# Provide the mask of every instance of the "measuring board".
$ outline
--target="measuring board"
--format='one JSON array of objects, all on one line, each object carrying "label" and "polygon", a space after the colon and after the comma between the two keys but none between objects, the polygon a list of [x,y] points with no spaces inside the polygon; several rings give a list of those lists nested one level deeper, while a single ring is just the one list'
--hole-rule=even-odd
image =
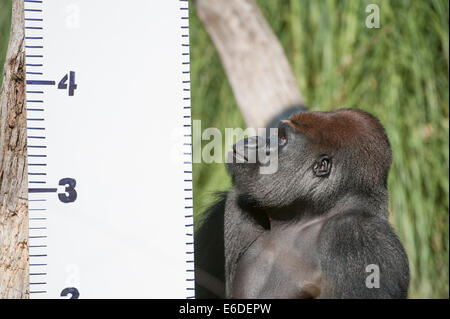
[{"label": "measuring board", "polygon": [[192,175],[188,8],[188,0],[132,1],[110,0],[25,0],[26,85],[28,145],[30,298],[194,298]]}]

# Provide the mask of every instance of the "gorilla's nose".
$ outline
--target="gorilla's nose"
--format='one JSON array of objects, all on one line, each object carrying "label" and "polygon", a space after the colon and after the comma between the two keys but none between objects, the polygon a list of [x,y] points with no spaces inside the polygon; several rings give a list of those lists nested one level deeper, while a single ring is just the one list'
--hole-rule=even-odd
[{"label": "gorilla's nose", "polygon": [[256,163],[257,151],[259,147],[264,147],[266,142],[264,138],[257,136],[245,138],[236,143],[233,147],[233,154],[239,159],[243,159],[245,162]]},{"label": "gorilla's nose", "polygon": [[245,144],[247,148],[251,149],[255,149],[259,147],[257,146],[262,146],[264,142],[264,140],[258,136],[252,136],[254,137],[245,138],[244,140],[244,144]]},{"label": "gorilla's nose", "polygon": [[239,140],[234,146],[233,144],[233,149],[234,151],[238,151],[240,153],[244,151],[246,150],[244,149],[256,149],[259,147],[264,146],[265,142],[266,141],[262,138],[258,136],[254,136],[252,137],[246,138]]}]

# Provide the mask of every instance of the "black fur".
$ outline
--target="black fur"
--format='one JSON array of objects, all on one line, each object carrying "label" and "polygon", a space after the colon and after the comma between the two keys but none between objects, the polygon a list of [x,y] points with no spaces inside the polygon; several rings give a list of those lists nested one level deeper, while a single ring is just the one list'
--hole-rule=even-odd
[{"label": "black fur", "polygon": [[195,256],[195,262],[196,294],[197,298],[225,298],[225,260],[224,237],[224,220],[225,202],[227,193],[219,193],[217,202],[210,207],[204,212],[201,220],[196,220],[194,224],[199,225],[196,230],[194,238]]}]

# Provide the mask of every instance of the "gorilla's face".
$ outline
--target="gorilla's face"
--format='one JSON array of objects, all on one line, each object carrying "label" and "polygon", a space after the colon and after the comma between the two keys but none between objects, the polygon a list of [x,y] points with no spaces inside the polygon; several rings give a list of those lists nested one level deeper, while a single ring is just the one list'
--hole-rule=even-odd
[{"label": "gorilla's face", "polygon": [[[234,162],[227,165],[234,184],[241,193],[246,196],[259,207],[283,207],[297,201],[320,203],[337,196],[342,192],[355,191],[371,192],[380,185],[386,187],[386,180],[391,158],[389,143],[382,127],[374,117],[362,111],[354,109],[345,109],[331,112],[306,112],[295,115],[289,120],[280,122],[277,135],[269,138],[253,137],[239,141],[233,148]],[[265,174],[263,168],[275,163],[278,168],[270,174]],[[269,158],[271,163],[266,162]]]}]

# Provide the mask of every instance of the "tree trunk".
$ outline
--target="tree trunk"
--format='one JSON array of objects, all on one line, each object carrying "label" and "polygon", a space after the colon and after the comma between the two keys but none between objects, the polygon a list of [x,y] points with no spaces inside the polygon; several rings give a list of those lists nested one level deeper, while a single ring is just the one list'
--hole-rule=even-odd
[{"label": "tree trunk", "polygon": [[211,37],[220,56],[239,107],[248,126],[255,128],[271,126],[272,122],[282,115],[288,116],[289,110],[297,110],[304,107],[304,101],[299,91],[292,71],[282,48],[278,40],[259,9],[253,0],[197,0],[195,4],[197,13]]},{"label": "tree trunk", "polygon": [[0,298],[28,298],[29,294],[28,237],[28,207],[27,190],[28,186],[27,169],[27,144],[26,121],[25,84],[24,24],[24,0],[13,0],[12,9],[12,19],[10,37],[5,63],[3,84],[0,96]]}]

